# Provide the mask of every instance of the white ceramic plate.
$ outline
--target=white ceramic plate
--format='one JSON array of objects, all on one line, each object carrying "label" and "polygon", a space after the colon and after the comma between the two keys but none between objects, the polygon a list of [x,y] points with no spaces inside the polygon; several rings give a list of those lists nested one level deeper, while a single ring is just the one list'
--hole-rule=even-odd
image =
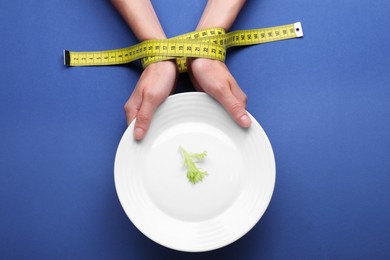
[{"label": "white ceramic plate", "polygon": [[[198,252],[216,249],[232,243],[248,232],[261,218],[271,199],[275,182],[275,163],[272,149],[266,134],[256,120],[251,115],[252,123],[250,129],[243,129],[234,122],[220,104],[204,93],[191,92],[170,96],[156,111],[150,128],[144,140],[137,142],[133,139],[134,122],[128,127],[119,144],[115,161],[115,183],[118,196],[122,206],[131,221],[141,232],[154,241],[164,246],[181,251]],[[180,145],[190,152],[201,152],[205,149],[209,155],[198,166],[209,173],[201,182],[194,185],[188,181],[182,157],[179,149]]]}]

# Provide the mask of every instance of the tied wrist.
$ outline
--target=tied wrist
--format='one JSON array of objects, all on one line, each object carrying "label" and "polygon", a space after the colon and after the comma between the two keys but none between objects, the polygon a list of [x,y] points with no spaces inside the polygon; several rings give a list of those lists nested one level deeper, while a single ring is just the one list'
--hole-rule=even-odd
[{"label": "tied wrist", "polygon": [[162,40],[151,40],[143,42],[142,47],[137,50],[137,54],[139,53],[143,56],[141,60],[144,69],[149,65],[158,62],[168,60],[176,61],[177,68],[180,73],[187,71],[187,68],[193,59],[200,58],[214,59],[223,62],[225,61],[226,52],[228,40],[225,36],[225,30],[221,28],[211,28],[192,32],[168,39]]}]

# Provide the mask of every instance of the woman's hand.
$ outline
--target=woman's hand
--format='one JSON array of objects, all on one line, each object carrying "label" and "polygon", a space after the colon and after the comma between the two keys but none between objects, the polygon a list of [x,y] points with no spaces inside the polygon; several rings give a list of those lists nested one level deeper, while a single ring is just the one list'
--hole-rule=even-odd
[{"label": "woman's hand", "polygon": [[221,61],[202,58],[197,58],[195,59],[188,59],[187,63],[190,76],[195,88],[199,91],[204,91],[221,103],[222,105],[235,121],[241,126],[246,128],[250,126],[251,121],[245,109],[247,100],[247,97],[241,89],[225,64]]},{"label": "woman's hand", "polygon": [[127,124],[129,124],[136,118],[134,129],[134,137],[137,141],[143,139],[150,125],[154,113],[157,108],[174,90],[178,72],[176,64],[174,61],[163,61],[161,62],[153,63],[146,67],[141,76],[132,94],[126,103],[124,107],[126,114]]},{"label": "woman's hand", "polygon": [[[137,140],[141,140],[145,135],[150,125],[154,113],[158,106],[173,92],[178,73],[175,61],[164,61],[149,65],[142,74],[132,94],[126,103],[125,108],[127,123],[130,124],[135,118],[134,137]],[[197,58],[191,61],[189,65],[190,75],[195,86],[199,90],[203,90],[220,102],[239,125],[245,127],[249,127],[250,123],[250,119],[245,110],[246,102],[246,96],[240,88],[226,66],[221,62],[213,60]],[[116,9],[117,9],[140,41],[155,39],[165,39],[166,37],[150,0],[111,0]],[[220,27],[226,30],[230,27],[246,0],[209,0],[207,4],[197,27],[198,31],[200,29],[215,27]]]}]

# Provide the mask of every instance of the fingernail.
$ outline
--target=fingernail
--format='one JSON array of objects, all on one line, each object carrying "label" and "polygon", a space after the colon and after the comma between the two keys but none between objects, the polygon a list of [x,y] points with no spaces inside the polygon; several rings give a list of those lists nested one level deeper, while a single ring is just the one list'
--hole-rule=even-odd
[{"label": "fingernail", "polygon": [[240,120],[242,124],[242,126],[247,127],[249,127],[250,123],[250,119],[248,115],[244,114],[246,115],[241,116]]},{"label": "fingernail", "polygon": [[143,129],[141,128],[138,128],[134,129],[134,137],[136,140],[140,140],[144,137],[144,133],[145,133]]}]

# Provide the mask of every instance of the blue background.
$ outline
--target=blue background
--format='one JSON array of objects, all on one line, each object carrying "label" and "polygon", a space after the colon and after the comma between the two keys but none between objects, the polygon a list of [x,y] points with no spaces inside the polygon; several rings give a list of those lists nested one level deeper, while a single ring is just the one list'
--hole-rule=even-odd
[{"label": "blue background", "polygon": [[[277,181],[271,204],[258,224],[240,240],[224,248],[206,253],[190,254],[167,249],[151,241],[138,231],[127,218],[118,200],[114,186],[113,169],[116,148],[126,127],[123,106],[142,72],[137,64],[126,66],[69,68],[63,66],[62,50],[97,50],[125,47],[138,42],[129,28],[107,0],[53,0],[31,1],[0,1],[0,259],[176,259],[338,259],[390,259],[390,32],[390,2],[386,0],[324,0],[320,1],[306,0],[249,0],[231,29],[245,29],[274,26],[301,21],[305,34],[304,38],[230,50],[226,63],[249,98],[247,108],[263,126],[273,146],[277,168]],[[191,31],[196,27],[206,1],[166,1],[154,1],[155,8],[168,37]],[[192,90],[188,76],[181,75],[178,92]]]}]

